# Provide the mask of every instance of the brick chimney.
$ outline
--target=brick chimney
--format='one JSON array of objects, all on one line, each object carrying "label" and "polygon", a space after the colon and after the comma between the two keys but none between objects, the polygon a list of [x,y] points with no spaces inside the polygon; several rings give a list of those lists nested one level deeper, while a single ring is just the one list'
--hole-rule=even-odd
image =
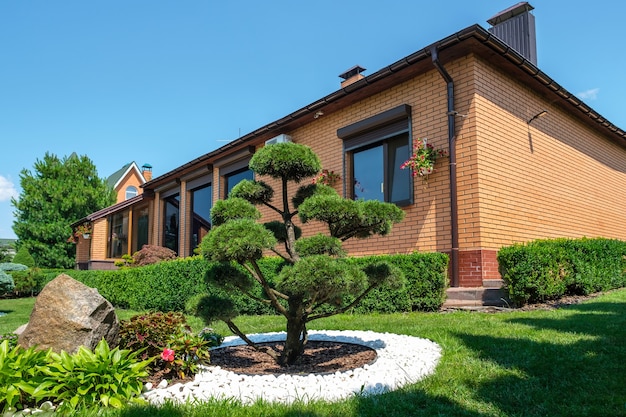
[{"label": "brick chimney", "polygon": [[338,76],[344,80],[341,83],[341,87],[343,88],[351,84],[360,80],[361,79],[366,78],[360,73],[366,70],[366,69],[358,65],[356,65]]},{"label": "brick chimney", "polygon": [[149,181],[152,179],[152,166],[149,164],[147,163],[142,166],[142,174],[147,183]]},{"label": "brick chimney", "polygon": [[492,26],[489,31],[507,44],[536,66],[537,62],[536,35],[535,26],[535,17],[529,12],[535,8],[527,2],[520,2],[498,13],[487,21]]}]

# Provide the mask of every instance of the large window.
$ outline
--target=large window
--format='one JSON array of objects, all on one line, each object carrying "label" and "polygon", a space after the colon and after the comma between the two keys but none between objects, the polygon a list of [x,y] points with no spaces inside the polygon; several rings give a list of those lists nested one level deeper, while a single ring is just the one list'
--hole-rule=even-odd
[{"label": "large window", "polygon": [[224,176],[225,183],[226,197],[229,195],[233,187],[243,180],[254,180],[254,173],[247,166],[245,168],[235,171]]},{"label": "large window", "polygon": [[191,248],[194,249],[199,245],[203,238],[208,232],[210,228],[210,213],[212,206],[212,185],[209,184],[191,191],[192,230],[191,237]]},{"label": "large window", "polygon": [[344,147],[350,168],[352,186],[347,189],[353,199],[378,200],[403,205],[412,204],[412,182],[410,170],[400,170],[400,165],[410,157],[410,106],[403,105],[346,127],[338,130],[338,136],[344,140]]},{"label": "large window", "polygon": [[144,207],[134,211],[133,216],[134,222],[135,224],[133,240],[135,242],[133,246],[135,251],[141,250],[143,246],[149,243],[149,207]]},{"label": "large window", "polygon": [[172,250],[178,254],[179,248],[179,230],[180,208],[180,198],[178,194],[164,198],[164,216],[163,220],[164,224],[163,246]]},{"label": "large window", "polygon": [[125,212],[115,213],[109,217],[109,258],[119,258],[123,255],[128,253],[128,211],[123,211]]}]

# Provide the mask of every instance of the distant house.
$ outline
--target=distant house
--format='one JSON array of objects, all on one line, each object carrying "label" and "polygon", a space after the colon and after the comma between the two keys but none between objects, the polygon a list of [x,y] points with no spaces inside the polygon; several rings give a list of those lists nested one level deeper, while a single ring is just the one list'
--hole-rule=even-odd
[{"label": "distant house", "polygon": [[[95,223],[102,218],[107,218],[107,231],[106,235],[101,234],[100,230],[93,230],[88,234],[79,235],[77,239],[76,264],[79,269],[98,268],[98,262],[92,262],[93,254],[106,247],[104,256],[111,259],[120,257],[129,251],[126,239],[129,222],[128,217],[121,214],[109,215],[109,210],[117,211],[120,207],[125,207],[143,199],[143,185],[152,179],[152,165],[144,164],[140,169],[134,161],[126,164],[106,179],[108,183],[115,191],[117,203],[113,206],[95,213],[73,224],[74,227],[83,224],[89,224],[91,229],[95,229]],[[147,243],[147,231],[148,227],[145,220],[142,222],[135,220],[142,224],[135,236],[140,247]],[[104,264],[109,267],[111,263],[107,260]],[[103,241],[102,236],[106,236],[107,240]],[[143,233],[144,239],[138,237]]]},{"label": "distant house", "polygon": [[[436,251],[450,254],[450,282],[453,287],[487,287],[500,281],[496,253],[502,246],[543,238],[598,236],[626,239],[626,134],[537,68],[532,5],[521,3],[489,19],[490,30],[475,24],[423,48],[368,76],[358,65],[345,73],[339,90],[141,185],[144,193],[86,217],[94,224],[88,268],[113,268],[113,261],[126,253],[131,254],[146,243],[169,247],[182,256],[190,256],[210,227],[210,210],[214,201],[226,197],[234,184],[245,178],[254,178],[247,165],[255,150],[274,142],[289,141],[309,145],[320,157],[324,168],[340,174],[341,180],[335,187],[345,197],[378,199],[398,204],[407,214],[389,236],[345,243],[350,255]],[[413,144],[425,138],[435,147],[449,150],[449,157],[437,160],[435,171],[425,180],[398,168],[408,158]],[[304,225],[305,234],[320,225]],[[264,212],[264,221],[272,218],[270,212]]]},{"label": "distant house", "polygon": [[125,165],[113,174],[107,178],[107,182],[117,193],[117,203],[133,198],[142,193],[141,186],[152,179],[152,166],[149,164],[144,164],[140,170],[136,163],[134,161]]}]

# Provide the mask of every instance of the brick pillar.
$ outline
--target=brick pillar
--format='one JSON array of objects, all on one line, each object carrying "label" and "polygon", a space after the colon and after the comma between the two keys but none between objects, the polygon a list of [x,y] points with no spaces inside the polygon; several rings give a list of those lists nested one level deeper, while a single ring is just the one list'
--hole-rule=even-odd
[{"label": "brick pillar", "polygon": [[498,265],[496,257],[498,251],[494,250],[481,249],[475,250],[460,251],[459,255],[459,287],[479,287],[483,286],[483,280],[494,280],[501,279],[498,269]]}]

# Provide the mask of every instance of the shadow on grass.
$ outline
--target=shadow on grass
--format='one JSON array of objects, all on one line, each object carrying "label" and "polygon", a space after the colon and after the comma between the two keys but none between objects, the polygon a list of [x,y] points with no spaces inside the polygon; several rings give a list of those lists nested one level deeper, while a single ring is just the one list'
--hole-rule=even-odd
[{"label": "shadow on grass", "polygon": [[532,340],[526,337],[497,337],[463,334],[455,335],[468,347],[477,353],[482,360],[492,362],[512,372],[509,376],[498,378],[478,387],[477,396],[486,402],[493,403],[508,416],[575,416],[626,416],[626,305],[622,303],[591,302],[591,303],[567,307],[569,313],[552,317],[525,317],[510,319],[509,323],[532,327],[537,335]]},{"label": "shadow on grass", "polygon": [[[475,357],[478,364],[473,363],[453,365],[471,368],[468,374],[475,378],[462,381],[450,380],[450,391],[437,395],[429,394],[427,384],[419,384],[380,396],[358,398],[357,416],[397,415],[402,416],[543,416],[626,416],[626,303],[592,302],[569,307],[560,314],[545,316],[518,316],[504,321],[501,325],[515,327],[522,331],[501,332],[506,336],[490,336],[482,330],[452,333],[464,346],[472,351],[467,360],[472,362]],[[470,393],[468,399],[462,399],[464,389]]]}]

